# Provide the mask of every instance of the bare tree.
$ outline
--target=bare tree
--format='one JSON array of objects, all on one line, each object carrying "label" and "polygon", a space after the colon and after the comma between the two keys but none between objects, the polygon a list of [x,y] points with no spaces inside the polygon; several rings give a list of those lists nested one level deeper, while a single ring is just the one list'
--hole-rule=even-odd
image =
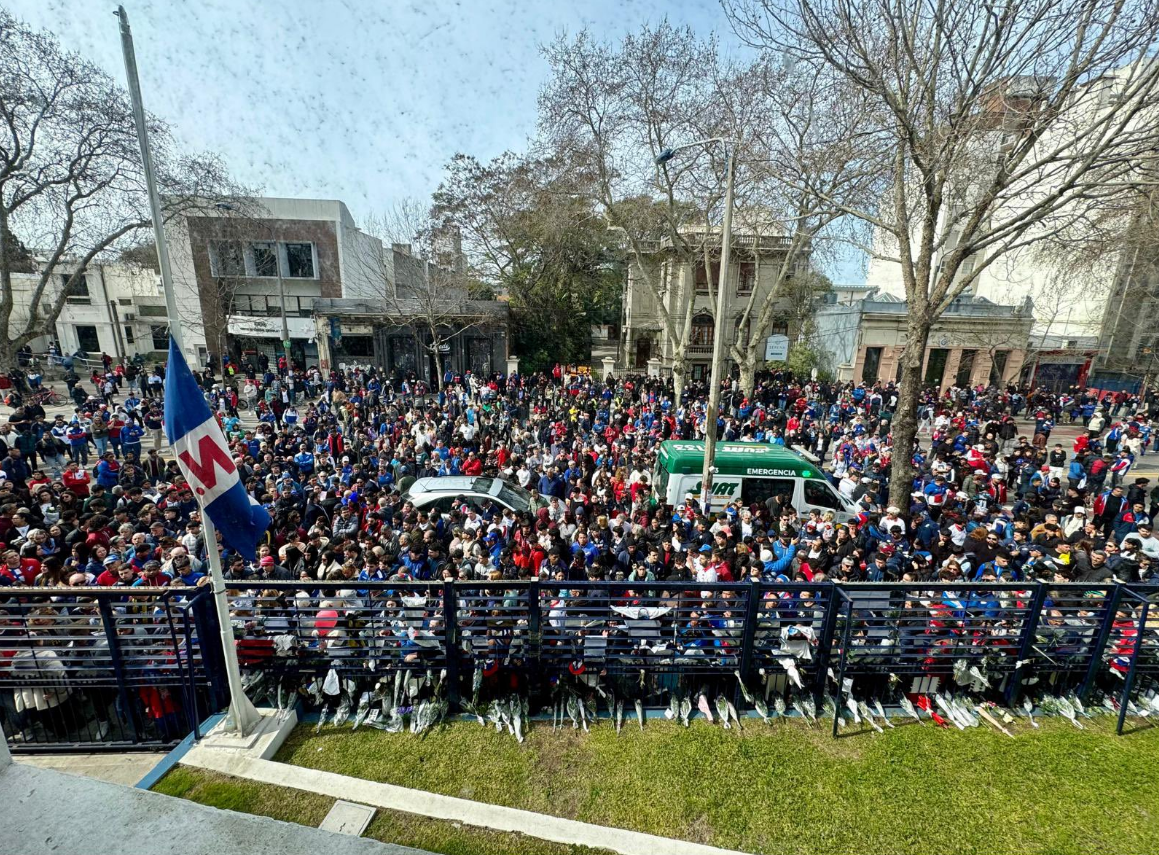
[{"label": "bare tree", "polygon": [[723,174],[723,152],[710,150],[706,157],[687,157],[658,170],[654,160],[664,149],[697,139],[698,118],[712,109],[712,81],[719,63],[716,40],[699,38],[689,29],[676,28],[665,22],[628,36],[618,44],[598,43],[585,31],[572,38],[561,37],[544,49],[552,75],[540,94],[540,140],[550,153],[571,165],[576,175],[583,176],[610,224],[623,232],[631,259],[632,272],[655,301],[663,330],[671,348],[674,385],[679,400],[687,374],[687,350],[693,314],[692,299],[670,307],[667,292],[678,284],[668,281],[658,260],[662,240],[678,262],[691,262],[720,238],[717,232],[700,224],[719,222],[724,182],[703,176],[699,181],[684,180],[692,172]]},{"label": "bare tree", "polygon": [[[134,235],[151,225],[136,135],[128,96],[105,72],[78,55],[63,51],[51,35],[30,29],[0,9],[0,369],[13,365],[16,350],[37,337],[51,334],[68,296],[77,292],[87,267],[131,243]],[[165,123],[149,116],[149,131],[168,218],[226,193],[234,195],[221,165],[214,157],[180,155]],[[11,247],[21,243],[43,259],[29,293],[15,293]],[[60,269],[69,271],[62,284]]]},{"label": "bare tree", "polygon": [[[929,4],[921,0],[787,0],[724,0],[735,30],[752,44],[796,61],[799,74],[832,75],[859,90],[869,105],[861,145],[885,167],[876,204],[842,206],[876,230],[875,248],[896,258],[909,311],[901,387],[895,421],[891,501],[903,506],[910,490],[923,357],[932,326],[956,297],[966,291],[996,258],[1051,235],[1063,236],[1081,227],[1106,186],[1135,182],[1142,163],[1153,158],[1159,65],[1153,59],[1159,22],[1154,1],[1127,4],[1111,0],[1009,0],[1004,3]],[[974,263],[969,275],[958,275],[967,258]]]},{"label": "bare tree", "polygon": [[[560,39],[546,50],[554,74],[540,100],[542,140],[564,165],[569,163],[581,186],[585,177],[610,223],[624,231],[632,259],[633,274],[653,300],[671,350],[677,394],[683,388],[693,315],[692,283],[673,280],[672,271],[703,267],[714,312],[720,259],[724,185],[729,151],[736,159],[734,242],[737,262],[752,261],[758,282],[743,289],[734,266],[724,300],[729,317],[739,319],[728,353],[741,369],[741,386],[751,392],[769,329],[781,306],[784,287],[825,241],[835,239],[844,211],[838,203],[859,204],[870,173],[858,148],[861,94],[830,79],[804,78],[791,68],[763,57],[751,62],[720,57],[715,43],[664,23],[628,37],[616,45],[598,44],[584,33],[573,39]],[[687,152],[656,169],[653,161],[664,149],[700,139],[722,139],[727,143]]]},{"label": "bare tree", "polygon": [[[791,65],[756,62],[739,75],[729,75],[721,89],[721,100],[726,104],[741,96],[751,106],[741,156],[750,160],[744,210],[739,213],[742,260],[747,240],[758,280],[749,297],[742,305],[738,329],[729,354],[739,367],[741,390],[752,392],[757,368],[763,363],[765,343],[774,319],[787,318],[797,332],[806,334],[818,288],[824,281],[815,271],[847,241],[860,239],[861,228],[843,213],[847,206],[863,203],[875,180],[876,166],[862,155],[859,136],[864,116],[864,101],[856,91],[824,78],[801,76]],[[766,248],[766,241],[775,244],[773,252]]]},{"label": "bare tree", "polygon": [[397,324],[410,326],[417,342],[427,351],[433,363],[439,389],[443,387],[443,353],[450,348],[451,340],[496,318],[482,303],[471,299],[468,273],[463,262],[459,235],[434,223],[427,207],[416,199],[402,199],[383,214],[368,219],[363,230],[383,241],[383,256],[357,258],[356,263],[363,267],[364,275],[382,282],[387,312]]}]

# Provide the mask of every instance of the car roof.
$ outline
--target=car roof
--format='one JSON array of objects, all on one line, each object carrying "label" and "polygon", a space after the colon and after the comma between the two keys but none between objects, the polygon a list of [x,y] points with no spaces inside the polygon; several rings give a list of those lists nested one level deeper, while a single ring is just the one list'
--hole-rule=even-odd
[{"label": "car roof", "polygon": [[[456,494],[476,492],[497,495],[504,484],[501,480],[482,476],[442,476],[440,477],[429,477],[416,479],[411,485],[408,492],[412,494],[422,493],[427,494],[435,493]],[[477,488],[476,483],[482,480],[491,482],[487,490]]]}]

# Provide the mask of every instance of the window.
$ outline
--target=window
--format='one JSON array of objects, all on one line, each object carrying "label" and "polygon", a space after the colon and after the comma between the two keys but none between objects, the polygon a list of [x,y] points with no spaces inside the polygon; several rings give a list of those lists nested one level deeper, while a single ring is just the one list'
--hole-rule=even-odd
[{"label": "window", "polygon": [[711,270],[707,270],[703,261],[699,261],[695,267],[695,279],[696,293],[706,295],[710,293],[709,284],[709,277],[711,273],[712,283],[717,283],[719,269],[717,265],[712,265]]},{"label": "window", "polygon": [[336,346],[335,351],[342,355],[353,358],[374,358],[373,336],[356,336],[344,336]]},{"label": "window", "polygon": [[756,265],[752,262],[744,262],[739,265],[737,291],[738,296],[750,295],[754,289],[756,277]]},{"label": "window", "polygon": [[88,352],[100,352],[101,350],[96,326],[90,325],[78,325],[75,327],[79,349]]},{"label": "window", "polygon": [[924,383],[928,386],[935,386],[940,387],[942,383],[949,352],[946,348],[931,348],[928,353]]},{"label": "window", "polygon": [[253,260],[254,276],[259,277],[276,277],[278,273],[278,261],[277,244],[270,242],[257,242],[250,245]]},{"label": "window", "polygon": [[146,317],[167,317],[167,311],[165,306],[143,305],[138,305],[137,310],[140,315]]},{"label": "window", "polygon": [[169,346],[169,329],[168,325],[153,325],[151,328],[152,345],[154,350],[160,351],[167,350]]},{"label": "window", "polygon": [[118,298],[118,304],[121,306],[132,306],[133,302],[131,298],[120,297],[122,298]]},{"label": "window", "polygon": [[135,343],[135,334],[134,327],[130,325],[126,325],[124,328],[124,334],[126,343],[131,345]]},{"label": "window", "polygon": [[216,277],[245,276],[246,272],[244,255],[241,244],[236,241],[213,241],[210,245],[210,256],[211,274]]},{"label": "window", "polygon": [[697,315],[692,321],[689,343],[692,349],[706,351],[712,348],[714,340],[714,327],[712,317],[707,315]]},{"label": "window", "polygon": [[840,501],[825,482],[815,481],[804,481],[804,501],[806,505],[838,510],[842,509]]},{"label": "window", "polygon": [[[229,314],[263,317],[281,317],[283,303],[277,295],[251,295],[239,294],[234,296]],[[314,297],[305,297],[287,296],[284,303],[286,315],[292,317],[311,317]]]},{"label": "window", "polygon": [[786,497],[792,502],[795,491],[795,480],[787,478],[753,478],[747,477],[742,480],[741,495],[742,503],[747,506],[756,503],[764,505],[771,499]]},{"label": "window", "polygon": [[291,278],[315,278],[313,252],[313,245],[309,243],[285,243],[286,263],[286,277]]},{"label": "window", "polygon": [[[70,292],[66,299],[66,303],[80,305],[90,305],[91,301],[86,274],[81,274],[76,280],[71,283]],[[61,274],[60,277],[62,290],[69,287],[72,274]]]}]

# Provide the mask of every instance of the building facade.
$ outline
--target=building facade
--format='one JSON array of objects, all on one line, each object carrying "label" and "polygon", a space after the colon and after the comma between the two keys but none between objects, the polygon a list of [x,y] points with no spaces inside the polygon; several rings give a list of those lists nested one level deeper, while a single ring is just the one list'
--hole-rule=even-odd
[{"label": "building facade", "polygon": [[[313,304],[315,337],[319,345],[319,364],[324,369],[354,364],[374,366],[395,380],[415,376],[434,387],[438,385],[440,368],[459,374],[469,371],[478,375],[509,372],[508,305],[503,301],[449,300],[435,307],[423,300],[412,297],[386,300],[318,299]],[[432,315],[437,317],[437,343],[429,322]],[[439,356],[433,354],[437,345]]]},{"label": "building facade", "polygon": [[[943,392],[951,386],[976,386],[999,385],[1019,381],[1025,360],[1032,320],[1028,306],[1004,306],[977,297],[963,297],[951,304],[931,332],[923,358],[923,385]],[[907,304],[893,295],[837,288],[819,305],[814,318],[818,348],[839,382],[869,383],[901,381],[901,358],[907,344]]]},{"label": "building facade", "polygon": [[[648,262],[648,274],[658,286],[660,300],[649,286],[637,261],[629,264],[622,318],[618,368],[645,371],[651,362],[665,368],[670,367],[680,342],[672,336],[663,321],[660,299],[675,323],[679,335],[688,335],[687,357],[690,380],[708,379],[715,337],[715,291],[719,278],[719,236],[689,232],[686,236],[690,244],[716,243],[716,249],[710,249],[711,265],[706,267],[703,251],[696,253],[696,259],[681,258],[668,237],[661,241]],[[750,302],[760,305],[768,299],[791,240],[780,235],[734,232],[724,299],[725,356],[738,337],[740,320]],[[766,335],[793,335],[796,331],[790,329],[791,301],[782,298],[782,308]]]},{"label": "building facade", "polygon": [[[79,277],[62,306],[51,336],[41,336],[29,343],[34,353],[44,353],[52,343],[61,353],[82,354],[95,359],[106,353],[115,359],[149,358],[167,350],[168,327],[166,322],[165,302],[159,274],[154,270],[131,263],[92,263]],[[12,273],[13,298],[12,329],[21,331],[27,323],[33,293],[41,279],[41,273]],[[65,284],[77,270],[77,262],[64,259],[50,272],[41,300],[41,306],[58,300]],[[43,266],[43,258],[36,261]]]},{"label": "building facade", "polygon": [[226,355],[236,362],[257,361],[262,355],[271,360],[281,354],[284,314],[292,360],[301,367],[318,364],[320,355],[312,313],[315,299],[369,298],[384,297],[389,279],[390,252],[384,252],[381,241],[360,231],[343,202],[331,200],[266,198],[248,201],[244,212],[227,205],[219,206],[213,214],[177,218],[166,227],[178,307],[184,329],[186,353],[204,365],[208,358]]},{"label": "building facade", "polygon": [[[1050,342],[1052,346],[1033,349],[1027,368],[1033,368],[1035,352],[1043,351],[1043,365],[1066,365],[1067,369],[1049,369],[1040,376],[1052,386],[1081,376],[1084,383],[1102,386],[1125,375],[1144,376],[1149,355],[1159,349],[1159,284],[1159,221],[1148,201],[1132,214],[1124,204],[1118,240],[1106,239],[1115,229],[1081,198],[1048,219],[1030,228],[1014,248],[992,258],[965,257],[957,276],[960,281],[979,271],[963,294],[997,303],[1032,304],[1034,321],[1031,342]],[[866,284],[880,293],[905,298],[896,240],[877,229],[874,236],[874,254],[868,265]],[[1008,139],[1004,132],[1017,124],[1026,105],[1015,93],[995,98],[994,126],[978,136],[977,144],[997,167]],[[1130,66],[1086,83],[1081,96],[1091,123],[1124,98],[1133,72]],[[944,214],[936,234],[942,243],[933,260],[936,271],[959,242]],[[1051,128],[1038,145],[1047,152],[1069,143],[1060,134],[1075,134],[1075,119]],[[1034,193],[1013,194],[1003,205],[1002,219],[1012,218],[1036,203]],[[1082,254],[1069,251],[1077,246],[1089,252],[1100,246],[1096,263],[1083,263]],[[1150,110],[1140,113],[1136,123],[1154,122]],[[962,180],[978,182],[978,174]],[[1092,340],[1098,353],[1091,358]],[[1141,173],[1150,167],[1140,163]]]}]

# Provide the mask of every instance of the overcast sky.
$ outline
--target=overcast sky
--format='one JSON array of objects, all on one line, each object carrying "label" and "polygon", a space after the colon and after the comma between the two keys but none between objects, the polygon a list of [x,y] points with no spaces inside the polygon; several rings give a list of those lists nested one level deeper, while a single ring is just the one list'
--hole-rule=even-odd
[{"label": "overcast sky", "polygon": [[[705,34],[717,30],[727,49],[738,49],[716,0],[554,0],[548,4],[515,0],[430,0],[424,3],[372,0],[129,0],[125,3],[134,37],[146,108],[169,121],[187,148],[219,152],[239,181],[261,187],[266,195],[342,199],[359,221],[403,196],[427,199],[438,184],[442,166],[456,151],[487,159],[507,149],[521,150],[534,130],[537,92],[548,71],[537,49],[558,34],[587,28],[601,37],[614,38],[665,17]],[[52,30],[66,48],[76,50],[125,81],[118,26],[111,0],[0,0],[9,10],[33,26]],[[838,278],[857,277],[850,269]]]}]

